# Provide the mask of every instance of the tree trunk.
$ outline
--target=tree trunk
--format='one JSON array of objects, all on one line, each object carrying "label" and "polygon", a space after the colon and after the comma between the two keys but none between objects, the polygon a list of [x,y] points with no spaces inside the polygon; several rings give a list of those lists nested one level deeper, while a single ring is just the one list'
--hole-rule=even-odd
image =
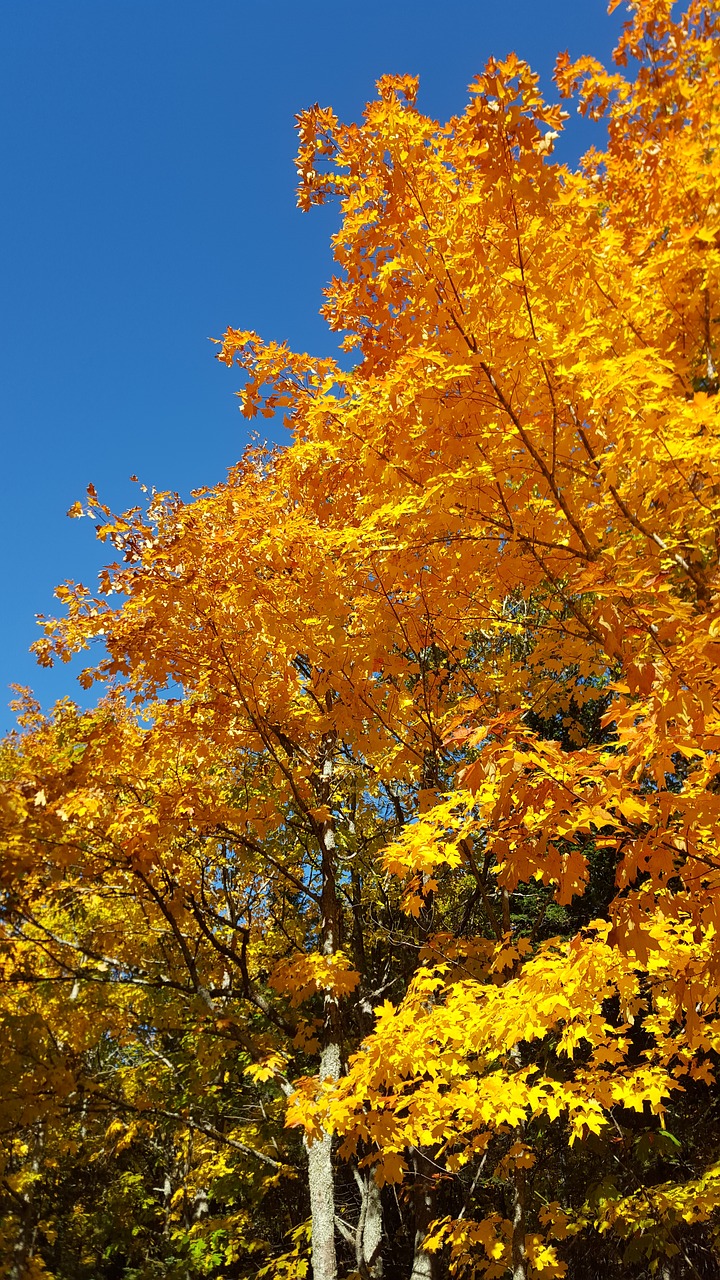
[{"label": "tree trunk", "polygon": [[434,1217],[435,1187],[432,1166],[427,1156],[421,1151],[417,1151],[413,1160],[415,1176],[413,1201],[414,1205],[415,1231],[413,1264],[410,1280],[434,1280],[435,1272],[435,1256],[423,1249],[429,1226]]},{"label": "tree trunk", "polygon": [[363,1259],[368,1276],[373,1280],[380,1280],[383,1274],[383,1264],[380,1250],[383,1237],[383,1223],[381,1193],[374,1176],[370,1173],[367,1183],[367,1198],[362,1238]]},{"label": "tree trunk", "polygon": [[375,1179],[373,1171],[369,1171],[364,1178],[355,1166],[353,1172],[361,1197],[361,1208],[353,1239],[353,1233],[345,1227],[341,1232],[350,1244],[354,1243],[357,1271],[362,1280],[380,1280],[383,1275],[383,1262],[381,1251],[383,1236],[383,1215],[380,1189]]},{"label": "tree trunk", "polygon": [[514,1176],[513,1187],[512,1254],[512,1274],[513,1280],[527,1280],[527,1259],[525,1245],[526,1223],[525,1203],[526,1177],[524,1170],[516,1168]]},{"label": "tree trunk", "polygon": [[[337,1280],[337,1262],[335,1242],[335,1199],[331,1133],[323,1131],[322,1136],[307,1145],[309,1186],[312,1222],[312,1256],[313,1280]],[[336,849],[334,823],[330,817],[318,824],[317,832],[321,850],[322,874],[321,903],[321,947],[324,955],[334,955],[340,944],[340,912],[336,884]],[[331,994],[325,996],[325,1022],[319,1072],[320,1080],[339,1078],[341,1069],[340,1014],[337,998]],[[318,790],[319,805],[329,808],[331,800],[335,734],[328,734],[324,743],[324,752]]]},{"label": "tree trunk", "polygon": [[[527,1280],[527,1260],[525,1242],[527,1219],[526,1205],[527,1195],[527,1177],[525,1169],[516,1167],[512,1177],[513,1211],[511,1248],[512,1254],[512,1280]],[[522,1069],[522,1059],[519,1046],[515,1044],[510,1051],[510,1059],[517,1070]],[[525,1123],[521,1122],[515,1132],[517,1139],[523,1142],[525,1133]],[[509,921],[510,909],[509,905],[510,897],[504,890],[504,913]],[[510,928],[506,925],[506,932],[510,933]]]},{"label": "tree trunk", "polygon": [[[334,1175],[332,1157],[332,1139],[330,1133],[323,1131],[322,1137],[306,1144],[308,1155],[308,1171],[312,1224],[312,1254],[313,1280],[337,1280],[337,1267],[335,1240],[335,1212]],[[340,1072],[340,1051],[338,1043],[330,1042],[322,1051],[320,1062],[320,1078],[338,1079]]]},{"label": "tree trunk", "polygon": [[23,1280],[34,1252],[37,1234],[37,1228],[33,1221],[32,1204],[30,1198],[26,1196],[18,1219],[18,1232],[14,1246],[8,1272],[9,1280]]}]

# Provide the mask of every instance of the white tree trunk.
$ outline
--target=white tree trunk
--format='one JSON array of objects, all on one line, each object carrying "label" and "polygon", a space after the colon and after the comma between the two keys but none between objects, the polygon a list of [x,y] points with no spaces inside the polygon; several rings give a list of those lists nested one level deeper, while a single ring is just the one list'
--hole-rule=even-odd
[{"label": "white tree trunk", "polygon": [[525,1176],[523,1170],[516,1170],[514,1185],[514,1200],[512,1232],[512,1272],[513,1280],[527,1280],[527,1259],[525,1245]]},{"label": "white tree trunk", "polygon": [[427,1237],[428,1228],[434,1216],[435,1188],[433,1180],[433,1165],[423,1150],[416,1150],[413,1159],[415,1176],[414,1197],[415,1234],[413,1264],[410,1280],[433,1280],[435,1273],[435,1256],[424,1249],[424,1244]]},{"label": "white tree trunk", "polygon": [[[335,1241],[335,1200],[331,1134],[324,1130],[320,1138],[307,1144],[309,1185],[312,1221],[312,1256],[313,1280],[337,1280],[337,1263]],[[333,819],[329,818],[320,824],[317,832],[322,853],[321,928],[321,947],[324,955],[334,955],[340,944],[340,912],[336,888],[336,845]],[[334,995],[327,994],[325,1000],[324,1044],[321,1053],[319,1069],[320,1080],[339,1079],[341,1067],[338,1002]],[[325,740],[318,799],[322,806],[331,805],[335,735],[330,733]]]},{"label": "white tree trunk", "polygon": [[[337,1267],[335,1241],[335,1212],[334,1179],[332,1156],[332,1137],[324,1131],[322,1137],[306,1144],[308,1156],[308,1171],[312,1224],[312,1254],[313,1280],[337,1280]],[[338,1043],[329,1043],[322,1051],[320,1063],[320,1078],[338,1079],[340,1072],[340,1051]]]},{"label": "white tree trunk", "polygon": [[416,1232],[415,1250],[411,1275],[411,1280],[432,1280],[433,1274],[433,1259],[432,1255],[424,1251],[422,1247],[424,1239],[424,1234],[420,1236]]},{"label": "white tree trunk", "polygon": [[383,1262],[381,1252],[383,1233],[382,1202],[380,1189],[371,1170],[364,1177],[355,1166],[353,1172],[361,1197],[361,1206],[358,1221],[354,1231],[340,1220],[337,1224],[343,1236],[355,1249],[357,1272],[362,1280],[381,1280],[383,1273]]},{"label": "white tree trunk", "polygon": [[381,1193],[374,1176],[370,1173],[366,1186],[366,1196],[365,1213],[362,1236],[362,1246],[363,1262],[369,1276],[374,1280],[380,1280],[383,1273],[382,1257],[380,1252],[383,1235],[383,1225]]}]

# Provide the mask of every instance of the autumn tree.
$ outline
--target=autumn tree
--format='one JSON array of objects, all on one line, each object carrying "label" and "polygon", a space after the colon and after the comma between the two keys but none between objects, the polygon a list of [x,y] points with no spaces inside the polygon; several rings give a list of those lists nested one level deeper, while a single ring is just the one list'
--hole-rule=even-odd
[{"label": "autumn tree", "polygon": [[[487,63],[464,113],[441,125],[420,113],[413,77],[384,77],[359,126],[317,107],[299,117],[300,207],[338,199],[342,216],[324,314],[353,361],[318,360],[234,329],[220,342],[220,360],[241,372],[245,416],[283,414],[292,443],[276,451],[250,450],[224,483],[184,501],[161,493],[116,518],[91,489],[82,507],[122,557],[102,574],[98,592],[68,583],[58,590],[66,615],[46,623],[37,656],[48,663],[95,645],[98,660],[81,679],[103,695],[93,712],[62,704],[47,720],[26,700],[21,733],[5,745],[3,971],[8,1079],[5,1249],[10,1275],[66,1274],[51,1239],[66,1221],[52,1169],[113,1168],[122,1142],[148,1222],[166,1222],[164,1274],[252,1275],[397,1277],[710,1276],[717,1273],[720,1133],[713,1093],[720,1047],[718,559],[720,492],[717,349],[720,255],[718,15],[695,1],[678,17],[668,0],[634,0],[610,72],[593,59],[557,60],[557,91],[607,127],[607,144],[572,171],[552,158],[565,111],[544,101],[532,71],[515,57]],[[157,1275],[126,1247],[112,1274]],[[98,1252],[93,1274],[111,1274]]]}]

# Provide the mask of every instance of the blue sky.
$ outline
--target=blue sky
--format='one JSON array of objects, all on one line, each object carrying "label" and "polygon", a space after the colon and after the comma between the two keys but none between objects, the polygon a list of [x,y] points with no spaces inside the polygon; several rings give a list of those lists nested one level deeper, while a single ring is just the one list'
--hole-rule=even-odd
[{"label": "blue sky", "polygon": [[[421,75],[420,108],[442,120],[465,106],[467,85],[491,54],[503,56],[512,49],[535,66],[552,100],[551,69],[559,49],[608,59],[621,16],[607,17],[602,0],[435,1],[363,0],[363,4],[236,0],[5,0],[0,7],[0,97],[4,121],[2,147],[0,358],[3,436],[1,520],[3,626],[0,630],[0,730],[11,726],[8,683],[31,684],[44,705],[65,693],[80,695],[71,670],[41,671],[27,651],[36,634],[35,613],[54,613],[53,586],[69,577],[91,585],[104,556],[87,521],[67,521],[64,513],[92,481],[107,504],[119,509],[136,500],[130,474],[160,489],[189,490],[221,479],[247,442],[247,425],[237,410],[235,375],[216,362],[208,339],[232,324],[322,355],[336,349],[318,314],[323,285],[331,273],[329,238],[338,217],[331,208],[300,214],[294,203],[294,113],[318,100],[344,118],[357,118],[384,72]],[[571,118],[559,154],[572,164],[593,139],[592,125]]]}]

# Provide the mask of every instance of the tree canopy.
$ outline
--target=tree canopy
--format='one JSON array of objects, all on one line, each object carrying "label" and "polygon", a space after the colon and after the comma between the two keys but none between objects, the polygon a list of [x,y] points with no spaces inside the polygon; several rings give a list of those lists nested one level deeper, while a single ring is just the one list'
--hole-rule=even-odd
[{"label": "tree canopy", "polygon": [[244,416],[282,417],[292,436],[286,448],[251,447],[224,482],[191,497],[143,491],[138,506],[116,517],[91,487],[76,508],[116,552],[94,591],[70,581],[57,589],[63,616],[43,622],[40,663],[92,653],[80,683],[99,694],[91,710],[65,700],[45,716],[27,690],[18,692],[19,730],[3,743],[0,981],[1,1039],[0,1265],[11,1279],[102,1280],[192,1276],[386,1280],[714,1277],[720,1264],[720,1127],[716,1083],[720,1049],[720,431],[717,361],[720,287],[720,66],[717,6],[634,0],[610,71],[591,58],[556,63],[558,95],[607,127],[607,143],[572,170],[552,157],[565,108],[545,102],[531,68],[513,56],[486,64],[463,113],[442,125],[419,112],[414,77],[384,77],[358,125],[317,106],[298,117],[300,208],[335,199],[342,213],[323,313],[348,357],[320,360],[234,328],[219,342],[218,358],[238,373]]}]

